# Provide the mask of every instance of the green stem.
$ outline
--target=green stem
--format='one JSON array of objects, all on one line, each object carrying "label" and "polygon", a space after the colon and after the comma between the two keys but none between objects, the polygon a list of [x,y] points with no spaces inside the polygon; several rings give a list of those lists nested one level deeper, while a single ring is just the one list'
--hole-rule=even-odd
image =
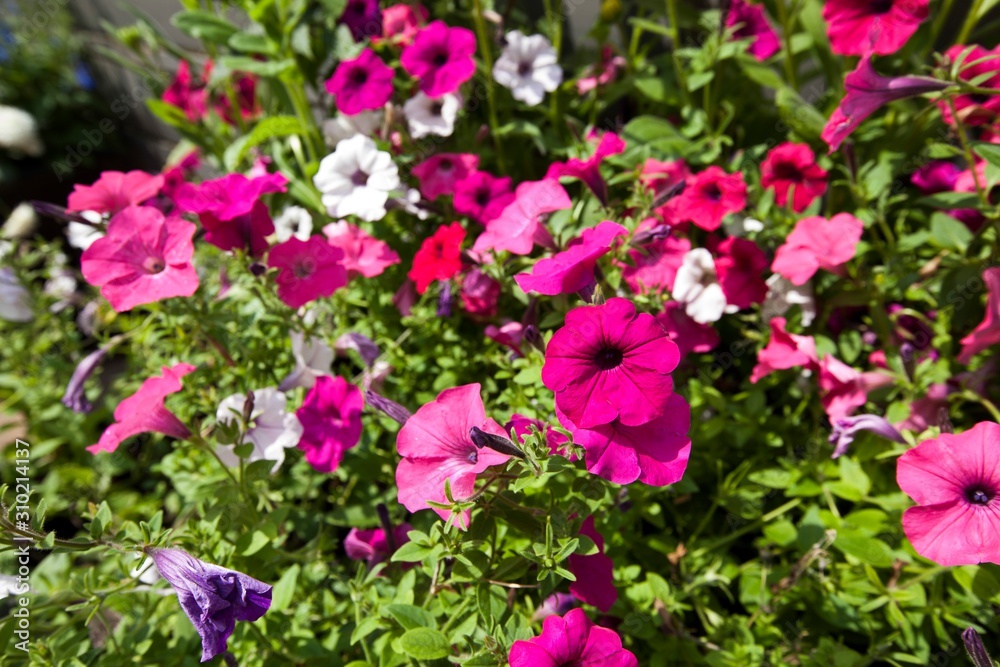
[{"label": "green stem", "polygon": [[949,95],[947,100],[955,125],[967,164],[971,172],[976,191],[981,203],[985,208],[989,208],[989,202],[987,194],[979,180],[979,176],[976,169],[976,162],[966,135],[963,124],[958,116],[953,96]]},{"label": "green stem", "polygon": [[680,48],[680,30],[677,9],[677,0],[666,0],[666,6],[668,15],[669,27],[672,42],[671,49],[671,57],[680,88],[681,93],[685,103],[690,101],[689,93],[685,75],[677,54],[677,49]]},{"label": "green stem", "polygon": [[795,65],[791,45],[791,37],[793,36],[791,14],[786,6],[784,0],[777,0],[776,5],[783,31],[783,36],[785,49],[784,66],[788,83],[793,89],[797,89],[797,78]]},{"label": "green stem", "polygon": [[963,25],[956,40],[956,44],[965,44],[967,41],[979,17],[978,16],[982,7],[984,0],[974,0],[972,6],[969,10]]},{"label": "green stem", "polygon": [[933,50],[941,31],[946,23],[954,0],[944,0],[941,7],[938,10],[931,29],[931,33],[927,43],[927,49],[925,52],[925,56],[929,54]]},{"label": "green stem", "polygon": [[488,34],[482,13],[481,0],[474,0],[473,15],[476,32],[484,67],[484,78],[486,89],[490,128],[496,154],[498,167],[501,173],[507,173],[503,156],[502,143],[499,133],[499,122],[496,107],[495,95],[492,76],[493,61]]},{"label": "green stem", "polygon": [[1000,411],[994,403],[985,397],[981,396],[970,390],[966,389],[960,393],[961,398],[965,399],[965,400],[978,403],[988,410],[995,422],[1000,423]]},{"label": "green stem", "polygon": [[786,503],[772,511],[764,515],[759,519],[735,531],[729,535],[714,541],[705,546],[698,549],[699,553],[712,551],[731,542],[748,533],[758,529],[775,518],[780,516],[803,503],[801,498],[796,498]]},{"label": "green stem", "polygon": [[[304,127],[304,135],[307,154],[310,162],[318,160],[319,148],[316,131],[315,122],[304,88],[294,82],[286,83],[285,87],[297,115]],[[304,178],[308,177],[308,174],[303,173]]]}]

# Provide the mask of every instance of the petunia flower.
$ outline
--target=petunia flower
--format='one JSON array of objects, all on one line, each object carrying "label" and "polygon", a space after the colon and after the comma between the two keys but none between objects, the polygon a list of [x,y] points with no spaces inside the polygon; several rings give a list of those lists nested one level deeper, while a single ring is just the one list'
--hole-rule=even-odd
[{"label": "petunia flower", "polygon": [[[505,426],[505,430],[513,434],[515,440],[518,444],[523,446],[526,438],[531,432],[531,426],[535,427],[543,436],[551,454],[560,455],[563,448],[569,441],[566,435],[556,430],[541,420],[529,418],[515,412]],[[570,454],[569,460],[573,461],[577,460],[576,454]]]},{"label": "petunia flower", "polygon": [[671,292],[672,299],[684,304],[687,315],[700,324],[708,324],[719,320],[726,311],[727,305],[726,296],[719,282],[715,263],[709,251],[704,248],[696,248],[686,252],[676,274]]},{"label": "petunia flower", "polygon": [[[396,470],[396,480],[399,502],[412,512],[430,508],[429,502],[446,503],[445,482],[449,485],[452,498],[458,502],[474,495],[476,476],[492,466],[505,463],[510,456],[487,448],[479,448],[471,441],[470,430],[476,426],[487,433],[506,438],[507,434],[497,422],[486,417],[478,383],[443,390],[434,401],[424,405],[406,421],[397,436],[397,450],[402,458]],[[449,509],[433,508],[443,519],[452,519],[458,528],[467,529],[471,513],[467,510],[453,517]]]},{"label": "petunia flower", "polygon": [[831,458],[837,458],[846,453],[859,431],[866,430],[874,433],[885,439],[900,443],[905,441],[897,430],[885,419],[876,415],[869,414],[857,415],[859,416],[841,418],[834,422],[829,442],[835,445]]},{"label": "petunia flower", "polygon": [[322,196],[322,202],[328,214],[336,218],[355,215],[369,222],[380,220],[385,216],[389,194],[401,186],[398,171],[389,153],[379,150],[372,138],[359,134],[338,143],[333,153],[322,159],[313,181]]},{"label": "petunia flower", "polygon": [[275,237],[278,242],[283,242],[293,237],[305,241],[311,236],[313,228],[313,218],[307,209],[299,206],[287,206],[273,223],[275,228]]},{"label": "petunia flower", "polygon": [[819,385],[822,392],[821,401],[831,422],[849,416],[852,412],[866,403],[868,392],[894,382],[891,376],[877,372],[860,372],[827,353],[821,361],[819,367]]},{"label": "petunia flower", "polygon": [[857,244],[863,234],[864,226],[860,220],[848,213],[839,213],[829,220],[819,216],[808,217],[799,221],[782,246],[778,248],[771,268],[791,281],[794,285],[804,285],[820,268],[837,274],[841,266],[854,257]]},{"label": "petunia flower", "polygon": [[65,232],[69,246],[82,250],[86,250],[98,239],[104,237],[103,224],[104,220],[103,216],[95,211],[81,211],[80,216],[91,224],[69,220]]},{"label": "petunia flower", "polygon": [[386,532],[383,528],[360,530],[356,528],[352,528],[344,539],[344,549],[348,558],[354,560],[365,560],[370,567],[379,563],[392,556],[396,549],[409,541],[408,534],[413,528],[408,524],[404,523],[393,528],[393,543],[391,547]]},{"label": "petunia flower", "polygon": [[413,39],[428,19],[428,10],[420,4],[413,6],[409,4],[401,3],[384,8],[382,12],[382,40],[372,38],[373,43],[384,40],[397,44],[408,45],[412,43]]},{"label": "petunia flower", "polygon": [[958,178],[962,171],[959,166],[951,162],[943,160],[933,160],[919,167],[910,177],[911,183],[924,194],[934,194],[954,190]]},{"label": "petunia flower", "polygon": [[766,281],[768,292],[761,310],[762,318],[767,321],[785,314],[794,305],[800,306],[801,314],[801,323],[803,327],[808,327],[815,318],[817,311],[816,303],[812,288],[808,280],[802,285],[796,285],[780,274],[774,273]]},{"label": "petunia flower", "polygon": [[453,205],[457,213],[464,215],[484,225],[498,217],[506,206],[512,202],[515,197],[509,177],[496,177],[487,172],[479,171],[475,171],[454,184],[454,194]]},{"label": "petunia flower", "polygon": [[621,640],[616,631],[593,624],[582,609],[573,609],[564,616],[549,616],[544,620],[542,635],[531,639],[515,641],[510,650],[508,660],[511,667],[638,667],[639,663],[634,654],[622,647]]},{"label": "petunia flower", "polygon": [[506,88],[510,89],[514,98],[530,106],[541,104],[546,92],[552,92],[557,89],[563,78],[562,70],[558,62],[558,55],[550,42],[541,34],[526,36],[516,29],[506,33],[504,49],[494,65],[492,74],[495,81]]},{"label": "petunia flower", "polygon": [[115,342],[111,342],[102,346],[82,359],[77,365],[70,379],[61,402],[75,412],[84,414],[91,412],[93,406],[86,396],[84,389],[84,385],[86,381],[98,367]]},{"label": "petunia flower", "polygon": [[470,176],[477,170],[480,156],[473,154],[439,153],[428,158],[412,168],[411,172],[419,181],[421,194],[429,200],[433,200],[442,195],[451,194],[456,190],[457,183]]},{"label": "petunia flower", "polygon": [[628,235],[628,230],[620,224],[604,220],[595,227],[583,230],[580,236],[569,243],[566,249],[549,258],[539,260],[532,268],[531,273],[523,273],[515,275],[515,281],[523,291],[548,295],[569,294],[582,290],[594,282],[594,270],[598,259],[609,252],[617,237]]},{"label": "petunia flower", "polygon": [[716,249],[715,268],[721,288],[724,294],[728,311],[748,308],[754,304],[763,302],[768,290],[766,283],[763,278],[763,273],[768,267],[767,257],[757,244],[747,239],[729,237],[720,243]]},{"label": "petunia flower", "polygon": [[681,159],[670,161],[661,161],[654,158],[647,158],[643,165],[639,179],[644,185],[655,193],[662,193],[685,184],[687,179],[691,178],[691,173],[685,161]]},{"label": "petunia flower", "polygon": [[147,378],[135,393],[121,402],[114,411],[115,422],[105,430],[97,443],[86,449],[93,454],[104,452],[114,452],[123,441],[138,434],[149,432],[157,432],[179,439],[186,439],[192,434],[185,424],[164,407],[164,399],[169,395],[180,391],[182,387],[181,378],[195,370],[194,366],[184,363],[168,367],[163,367],[161,375]]},{"label": "petunia flower", "polygon": [[688,221],[707,231],[714,231],[720,227],[723,219],[726,215],[742,211],[746,207],[747,192],[742,173],[728,174],[718,166],[711,166],[686,180],[684,191],[676,197],[668,201],[665,207],[666,215],[678,221]]},{"label": "petunia flower", "polygon": [[339,114],[323,122],[321,127],[325,143],[332,148],[336,148],[340,141],[351,138],[358,133],[370,137],[378,135],[384,124],[385,114],[384,109],[366,111],[351,115]]},{"label": "petunia flower", "polygon": [[[196,81],[192,73],[189,61],[181,60],[178,65],[173,79],[162,95],[163,101],[182,110],[190,121],[196,122],[203,118],[208,112],[208,92],[204,81]],[[206,71],[202,78],[207,78],[211,68],[211,60],[206,65]]]},{"label": "petunia flower", "polygon": [[154,175],[137,170],[125,173],[117,171],[104,171],[96,182],[89,186],[76,184],[73,191],[68,198],[68,210],[77,212],[94,211],[103,214],[113,215],[130,205],[138,205],[156,196],[164,185],[164,175]]},{"label": "petunia flower", "polygon": [[921,433],[933,426],[940,426],[947,421],[949,404],[948,396],[950,392],[949,386],[941,382],[929,386],[925,395],[911,402],[909,416],[904,420],[894,425],[896,429],[903,430],[909,430],[915,433]]},{"label": "petunia flower", "polygon": [[949,86],[948,82],[920,76],[886,77],[877,73],[872,65],[870,54],[862,57],[856,69],[844,78],[845,95],[823,129],[821,137],[829,146],[829,153],[837,150],[846,138],[870,115],[889,102],[939,91]]},{"label": "petunia flower", "polygon": [[[1000,88],[1000,46],[989,50],[977,45],[970,46],[958,44],[949,48],[944,54],[948,61],[954,63],[965,52],[969,50],[959,69],[958,79],[964,81],[979,80],[978,86],[986,88]],[[960,120],[967,126],[976,126],[993,123],[1000,115],[1000,95],[986,95],[973,93],[955,96],[953,102]],[[955,121],[950,106],[945,100],[939,100],[938,105],[946,122],[953,125]]]},{"label": "petunia flower", "polygon": [[515,191],[515,199],[502,212],[497,218],[487,223],[485,232],[478,237],[473,247],[474,251],[480,253],[490,250],[506,250],[517,255],[525,255],[530,253],[535,243],[547,246],[552,246],[551,235],[541,222],[541,216],[572,207],[572,202],[565,190],[556,180],[544,179],[540,181],[524,182],[518,185]]},{"label": "petunia flower", "polygon": [[34,313],[31,303],[31,294],[20,282],[13,270],[9,267],[0,267],[0,318],[7,321],[20,323],[31,322],[34,318]]},{"label": "petunia flower", "polygon": [[768,59],[780,50],[780,40],[776,32],[767,18],[762,4],[751,4],[745,0],[732,0],[726,15],[725,24],[727,28],[736,28],[733,35],[735,39],[750,39],[751,43],[748,52],[758,60],[763,61]]},{"label": "petunia flower", "polygon": [[[638,294],[659,293],[672,290],[677,273],[683,263],[685,257],[691,249],[691,242],[687,238],[667,235],[663,238],[654,239],[628,252],[631,263],[621,265],[623,279],[632,291]],[[639,238],[644,232],[652,229],[656,219],[651,218],[640,223],[635,232],[635,238]]]},{"label": "petunia flower", "polygon": [[403,107],[411,137],[417,139],[432,135],[444,137],[450,136],[453,132],[456,119],[463,104],[461,97],[457,94],[452,93],[433,98],[422,92],[418,92],[404,103]]},{"label": "petunia flower", "polygon": [[297,446],[304,430],[295,413],[286,411],[286,395],[273,387],[267,387],[253,391],[252,410],[246,423],[241,423],[248,397],[247,393],[239,393],[228,396],[219,403],[215,417],[219,423],[239,426],[239,437],[237,443],[219,445],[216,450],[220,460],[228,466],[239,466],[241,459],[235,452],[236,445],[252,444],[253,448],[245,460],[251,462],[262,460],[274,461],[271,473],[276,472],[284,462],[285,449]]},{"label": "petunia flower", "polygon": [[276,278],[278,296],[285,304],[294,309],[316,299],[330,296],[338,289],[347,284],[347,274],[342,262],[344,254],[340,248],[333,247],[321,237],[313,236],[307,241],[302,241],[294,237],[273,247],[268,254],[268,268],[279,268]]},{"label": "petunia flower", "polygon": [[775,317],[770,320],[771,337],[766,347],[762,348],[758,353],[757,363],[752,371],[750,379],[751,383],[755,383],[764,377],[777,370],[783,370],[798,367],[803,367],[810,370],[818,368],[819,360],[816,350],[814,337],[810,336],[794,334],[786,332],[786,321],[784,317]]},{"label": "petunia flower", "polygon": [[889,55],[897,53],[928,16],[928,0],[881,0],[874,2],[867,0],[826,0],[821,14],[827,23],[832,52],[842,55],[865,55],[870,54]]},{"label": "petunia flower", "polygon": [[338,22],[348,27],[355,42],[361,42],[366,38],[370,38],[380,35],[383,29],[383,15],[380,9],[378,0],[348,0]]},{"label": "petunia flower", "polygon": [[359,275],[368,278],[375,277],[381,274],[390,266],[400,262],[398,254],[382,241],[373,237],[357,226],[341,221],[325,225],[322,230],[330,245],[342,250],[344,254],[341,263],[347,271],[348,279]]},{"label": "petunia flower", "polygon": [[157,208],[130,206],[115,215],[108,224],[107,234],[93,243],[81,256],[81,270],[86,282],[101,288],[101,293],[117,312],[126,312],[135,307],[173,297],[187,297],[194,294],[199,284],[197,274],[191,260],[194,252],[193,241],[196,225],[176,217],[165,217]]},{"label": "petunia flower", "polygon": [[656,320],[666,332],[669,338],[678,346],[680,356],[683,357],[692,352],[699,353],[708,352],[718,346],[720,339],[718,332],[711,325],[698,323],[685,312],[685,305],[676,301],[670,301],[664,304],[664,310],[656,316]]},{"label": "petunia flower", "polygon": [[969,334],[961,339],[962,349],[956,360],[962,364],[969,364],[976,354],[1000,343],[1000,267],[990,267],[983,271],[982,278],[988,292],[986,308],[983,321]]},{"label": "petunia flower", "polygon": [[423,294],[433,281],[448,280],[461,270],[461,245],[465,237],[465,230],[458,221],[449,225],[439,227],[432,236],[424,240],[414,258],[408,277],[415,281],[417,293]]},{"label": "petunia flower", "polygon": [[546,174],[546,178],[553,179],[558,179],[562,177],[576,178],[582,180],[605,206],[608,196],[607,185],[600,173],[599,168],[600,163],[608,156],[622,153],[625,149],[625,143],[615,132],[603,132],[593,155],[587,159],[572,158],[565,163],[555,162],[551,164]]},{"label": "petunia flower", "polygon": [[637,313],[633,303],[624,298],[610,298],[602,305],[577,307],[567,313],[564,326],[555,332],[548,345],[542,375],[544,385],[555,393],[556,405],[578,428],[590,428],[619,419],[628,427],[643,424],[662,414],[673,389],[670,373],[679,363],[679,351],[652,316],[646,313]]},{"label": "petunia flower", "polygon": [[605,44],[601,49],[599,62],[595,65],[590,65],[582,72],[576,83],[578,95],[585,95],[591,91],[607,85],[615,80],[621,70],[625,69],[627,61],[623,56],[615,55],[613,47],[609,44]]},{"label": "petunia flower", "polygon": [[360,389],[340,377],[320,376],[307,394],[301,407],[295,412],[304,429],[297,447],[304,451],[307,462],[319,472],[330,473],[337,469],[345,451],[357,445],[363,429],[361,418],[364,402]]},{"label": "petunia flower", "polygon": [[296,387],[311,389],[314,385],[317,378],[329,374],[334,355],[333,349],[322,339],[313,337],[306,337],[303,333],[296,331],[290,331],[293,357],[296,365],[294,370],[280,384],[278,389],[283,392],[288,391]]},{"label": "petunia flower", "polygon": [[228,641],[234,630],[236,621],[256,621],[266,613],[271,605],[272,587],[243,573],[204,562],[179,549],[146,547],[146,552],[152,559],[161,576],[175,589],[181,607],[203,640],[201,662],[206,662],[227,651]]},{"label": "petunia flower", "polygon": [[900,488],[918,504],[906,510],[902,519],[903,530],[918,554],[943,566],[973,565],[986,562],[1000,564],[1000,520],[997,510],[1000,503],[1000,468],[996,465],[1000,452],[1000,425],[982,421],[969,430],[959,434],[942,434],[937,438],[924,441],[903,454],[897,461],[897,481]]},{"label": "petunia flower", "polygon": [[761,184],[763,188],[775,190],[775,202],[780,206],[790,205],[793,211],[800,214],[817,198],[823,195],[827,188],[827,172],[816,163],[814,154],[808,145],[786,142],[777,146],[769,151],[761,165]]},{"label": "petunia flower", "polygon": [[480,269],[474,268],[467,273],[462,282],[462,286],[460,295],[463,307],[470,314],[482,317],[491,317],[497,314],[498,301],[502,291],[502,285]]},{"label": "petunia flower", "polygon": [[590,604],[606,614],[611,608],[619,596],[614,584],[613,577],[614,562],[604,552],[604,538],[595,528],[594,515],[587,517],[580,528],[579,535],[590,538],[595,544],[599,552],[589,555],[571,554],[568,559],[568,568],[576,577],[576,581],[571,582],[569,589],[571,594],[585,604]]},{"label": "petunia flower", "polygon": [[337,109],[342,114],[352,115],[371,110],[380,109],[392,98],[394,70],[388,66],[369,48],[365,48],[355,58],[341,61],[332,75],[325,83],[326,91],[334,96]]},{"label": "petunia flower", "polygon": [[476,39],[473,32],[465,28],[448,26],[442,21],[438,20],[429,24],[418,32],[411,43],[403,49],[400,61],[404,70],[419,81],[420,90],[429,96],[436,97],[456,91],[462,84],[472,78],[476,67],[474,56],[476,49]]},{"label": "petunia flower", "polygon": [[490,324],[485,328],[484,333],[487,337],[502,345],[506,346],[512,350],[516,356],[521,356],[521,344],[523,339],[524,327],[521,322],[514,321],[510,321],[498,326]]}]

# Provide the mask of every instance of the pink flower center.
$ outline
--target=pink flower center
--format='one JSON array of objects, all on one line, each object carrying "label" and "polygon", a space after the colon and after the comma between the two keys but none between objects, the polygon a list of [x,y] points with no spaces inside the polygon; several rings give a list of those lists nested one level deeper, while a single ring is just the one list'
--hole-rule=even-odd
[{"label": "pink flower center", "polygon": [[994,496],[994,494],[984,487],[980,486],[974,486],[966,489],[965,494],[968,502],[974,505],[988,505]]},{"label": "pink flower center", "polygon": [[151,256],[146,258],[143,262],[143,269],[152,274],[158,274],[165,270],[166,266],[164,260],[160,258]]},{"label": "pink flower center", "polygon": [[446,158],[441,160],[438,164],[438,170],[442,172],[450,172],[454,167],[453,162],[449,159]]},{"label": "pink flower center", "polygon": [[621,365],[624,356],[622,351],[609,345],[600,348],[594,358],[595,363],[600,369],[604,371],[613,369]]},{"label": "pink flower center", "polygon": [[305,279],[311,276],[315,271],[315,264],[311,259],[307,258],[295,264],[293,268],[293,272],[296,278],[301,279]]},{"label": "pink flower center", "polygon": [[350,79],[353,84],[359,86],[366,83],[368,78],[368,72],[364,68],[359,67],[353,68],[350,74]]},{"label": "pink flower center", "polygon": [[705,185],[702,189],[702,193],[712,202],[717,202],[721,200],[722,193],[717,183],[712,182]]}]

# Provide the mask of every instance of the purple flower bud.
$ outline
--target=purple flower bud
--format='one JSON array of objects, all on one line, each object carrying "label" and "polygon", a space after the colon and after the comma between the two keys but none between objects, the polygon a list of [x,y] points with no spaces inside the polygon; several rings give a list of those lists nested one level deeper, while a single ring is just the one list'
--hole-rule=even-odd
[{"label": "purple flower bud", "polygon": [[104,346],[87,355],[77,366],[72,375],[61,402],[76,413],[88,413],[94,408],[84,393],[84,385],[87,379],[94,371],[106,355],[110,346]]},{"label": "purple flower bud", "polygon": [[663,240],[670,236],[671,225],[667,224],[659,224],[639,232],[635,234],[631,241],[631,245],[637,247],[646,245],[654,242]]},{"label": "purple flower bud", "polygon": [[351,332],[342,335],[334,342],[334,348],[338,353],[342,353],[348,350],[353,350],[357,352],[367,367],[371,368],[375,361],[381,354],[380,350],[377,344],[369,338],[361,334]]},{"label": "purple flower bud", "polygon": [[452,291],[450,282],[446,281],[439,281],[441,287],[437,310],[437,317],[450,317],[452,310]]},{"label": "purple flower bud", "polygon": [[489,448],[500,453],[524,459],[526,454],[513,444],[513,442],[506,438],[486,432],[474,425],[470,430],[470,438],[473,443],[478,449]]},{"label": "purple flower bud", "polygon": [[837,458],[846,452],[859,430],[868,430],[886,439],[901,443],[905,441],[900,434],[888,421],[881,417],[869,414],[843,418],[836,420],[829,441],[835,445],[834,451],[831,458]]},{"label": "purple flower bud", "polygon": [[147,552],[154,562],[162,577],[167,580],[176,591],[180,605],[189,618],[201,637],[203,650],[201,662],[205,662],[226,651],[229,638],[234,630],[236,621],[255,621],[263,616],[271,605],[272,587],[242,573],[200,561],[189,554],[179,549],[148,548]]},{"label": "purple flower bud", "polygon": [[970,627],[963,631],[961,637],[971,660],[976,667],[992,667],[994,663],[986,650],[981,638],[974,628]]},{"label": "purple flower bud", "polygon": [[369,389],[365,393],[365,400],[368,405],[382,412],[402,425],[413,415],[409,412],[405,407],[386,398]]}]

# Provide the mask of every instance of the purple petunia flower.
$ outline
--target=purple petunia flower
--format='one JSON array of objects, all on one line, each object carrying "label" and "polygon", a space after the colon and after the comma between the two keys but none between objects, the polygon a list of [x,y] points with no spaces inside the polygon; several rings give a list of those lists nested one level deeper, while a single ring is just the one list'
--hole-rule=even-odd
[{"label": "purple petunia flower", "polygon": [[888,421],[881,417],[869,414],[863,414],[855,416],[836,419],[828,442],[835,444],[835,448],[831,458],[837,458],[846,452],[860,430],[868,430],[886,439],[901,443],[905,441],[900,434]]},{"label": "purple petunia flower", "polygon": [[182,608],[192,622],[202,639],[203,652],[200,662],[205,662],[226,651],[229,638],[234,630],[236,621],[255,621],[263,616],[271,605],[272,587],[245,574],[201,561],[179,549],[148,548],[147,553],[153,560],[162,577],[168,581],[175,590]]},{"label": "purple petunia flower", "polygon": [[77,413],[89,413],[93,408],[92,403],[88,400],[84,391],[85,382],[100,364],[111,346],[102,346],[82,359],[78,364],[72,375],[62,399],[62,403]]}]

